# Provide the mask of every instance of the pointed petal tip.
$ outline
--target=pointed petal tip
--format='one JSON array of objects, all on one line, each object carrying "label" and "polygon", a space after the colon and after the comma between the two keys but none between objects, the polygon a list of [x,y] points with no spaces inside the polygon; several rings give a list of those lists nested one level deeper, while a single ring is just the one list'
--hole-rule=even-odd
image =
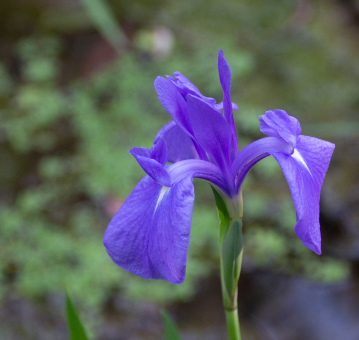
[{"label": "pointed petal tip", "polygon": [[154,81],[154,86],[157,92],[157,87],[159,83],[160,81],[161,83],[162,79],[166,79],[160,76],[157,76],[155,80]]},{"label": "pointed petal tip", "polygon": [[321,255],[322,254],[321,247],[320,245],[315,245],[312,243],[304,242],[303,240],[303,244],[310,250],[314,252],[318,255]]}]

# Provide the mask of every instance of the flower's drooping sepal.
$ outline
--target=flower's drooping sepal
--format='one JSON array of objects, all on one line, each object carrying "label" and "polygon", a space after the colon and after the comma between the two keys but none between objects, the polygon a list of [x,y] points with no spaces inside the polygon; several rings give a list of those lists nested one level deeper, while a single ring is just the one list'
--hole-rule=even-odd
[{"label": "flower's drooping sepal", "polygon": [[185,276],[188,248],[190,237],[190,229],[194,198],[194,191],[192,181],[192,176],[188,176],[175,183],[171,188],[160,185],[147,176],[138,184],[110,222],[104,237],[104,245],[109,255],[118,266],[135,274],[147,279],[163,279],[176,284],[183,283]]},{"label": "flower's drooping sepal", "polygon": [[150,177],[158,183],[164,186],[171,187],[171,180],[170,176],[165,167],[168,157],[168,152],[167,147],[165,142],[162,138],[158,138],[155,145],[153,146],[151,150],[144,148],[132,148],[129,153],[132,154],[143,169]]},{"label": "flower's drooping sepal", "polygon": [[285,111],[279,110],[269,111],[266,115],[261,117],[260,122],[261,131],[272,136],[282,138],[286,141],[291,144],[294,149],[291,154],[286,154],[278,152],[273,153],[274,158],[277,160],[286,178],[292,195],[297,217],[297,222],[295,228],[295,232],[307,248],[321,255],[321,240],[319,218],[319,209],[320,191],[335,145],[326,141],[311,137],[300,135],[301,129],[299,123],[294,117],[290,117]]}]

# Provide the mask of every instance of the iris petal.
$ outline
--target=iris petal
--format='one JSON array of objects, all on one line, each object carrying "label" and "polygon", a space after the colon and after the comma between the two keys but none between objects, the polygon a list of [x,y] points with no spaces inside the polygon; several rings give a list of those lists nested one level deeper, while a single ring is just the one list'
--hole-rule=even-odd
[{"label": "iris petal", "polygon": [[[165,186],[171,186],[171,180],[170,176],[164,166],[156,160],[148,157],[148,156],[143,155],[144,153],[143,149],[147,150],[143,148],[134,148],[129,151],[135,158],[144,171],[154,180],[158,183]],[[147,151],[150,153],[150,150]]]},{"label": "iris petal", "polygon": [[206,97],[202,95],[196,86],[191,83],[188,79],[179,72],[174,72],[173,75],[175,79],[175,80],[171,77],[167,77],[178,89],[185,99],[187,94],[191,94],[196,96],[200,98],[208,103],[213,106],[215,105],[216,101],[214,98]]},{"label": "iris petal", "polygon": [[162,138],[158,138],[155,143],[151,149],[151,158],[156,160],[159,163],[164,166],[167,163],[168,159],[168,150],[166,144],[166,143]]},{"label": "iris petal", "polygon": [[165,140],[168,150],[168,161],[174,163],[182,160],[191,159],[199,159],[198,154],[191,138],[177,125],[175,121],[171,121],[162,128],[157,135],[154,141],[156,143],[159,138],[163,138]]},{"label": "iris petal", "polygon": [[162,77],[157,77],[154,83],[155,89],[157,93],[159,100],[164,108],[170,115],[173,119],[182,129],[186,133],[191,137],[193,137],[193,134],[188,117],[187,106],[185,100],[176,87],[172,82]]},{"label": "iris petal", "polygon": [[155,89],[158,95],[159,100],[166,111],[170,114],[173,119],[182,130],[185,133],[191,138],[195,147],[197,152],[201,159],[206,159],[206,155],[205,151],[201,148],[193,134],[193,130],[188,115],[187,103],[175,85],[171,81],[166,79],[162,77],[157,77],[154,83]]},{"label": "iris petal", "polygon": [[150,177],[146,176],[139,183],[110,222],[104,237],[104,245],[111,259],[120,267],[146,279],[163,279],[176,284],[183,283],[185,276],[188,248],[190,237],[190,229],[194,198],[194,193],[192,181],[192,176],[187,176],[170,188],[164,187],[153,181]]},{"label": "iris petal", "polygon": [[[220,111],[221,110],[223,109],[223,101],[219,103],[214,105],[215,108]],[[232,102],[231,105],[232,106],[232,110],[238,111],[238,105]]]},{"label": "iris petal", "polygon": [[228,171],[230,168],[230,160],[229,156],[231,145],[231,131],[228,123],[220,113],[207,103],[198,98],[191,95],[187,95],[187,99],[189,115],[196,139],[204,150],[210,155],[222,171],[229,183],[232,179]]},{"label": "iris petal", "polygon": [[267,135],[275,137],[280,137],[289,143],[295,148],[296,146],[296,141],[301,132],[300,122],[295,118],[288,115],[285,111],[281,110],[274,110],[272,111],[267,111],[265,116],[264,115],[259,118],[260,124],[260,128],[261,132]]},{"label": "iris petal", "polygon": [[273,155],[278,162],[288,183],[292,196],[297,217],[297,222],[295,227],[295,231],[306,247],[321,255],[321,240],[319,218],[319,209],[320,191],[335,145],[331,143],[316,138],[300,135],[297,140],[297,146],[292,155],[286,155],[282,153],[274,153]]}]

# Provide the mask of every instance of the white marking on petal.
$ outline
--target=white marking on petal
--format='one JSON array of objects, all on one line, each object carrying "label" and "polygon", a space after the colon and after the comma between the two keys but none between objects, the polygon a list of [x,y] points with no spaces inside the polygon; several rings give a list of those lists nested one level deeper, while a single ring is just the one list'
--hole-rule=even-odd
[{"label": "white marking on petal", "polygon": [[291,156],[304,166],[308,171],[312,177],[313,177],[310,170],[309,169],[307,165],[301,155],[298,151],[299,150],[295,149],[294,150]]},{"label": "white marking on petal", "polygon": [[156,205],[155,210],[156,211],[158,206],[162,200],[166,193],[168,193],[171,188],[170,187],[162,186]]}]

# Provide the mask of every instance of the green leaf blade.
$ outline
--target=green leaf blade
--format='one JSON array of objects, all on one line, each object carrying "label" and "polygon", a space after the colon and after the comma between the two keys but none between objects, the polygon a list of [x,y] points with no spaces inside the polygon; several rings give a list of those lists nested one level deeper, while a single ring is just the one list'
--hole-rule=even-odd
[{"label": "green leaf blade", "polygon": [[168,313],[164,309],[161,313],[164,325],[165,337],[166,340],[180,340],[180,337],[178,329],[174,322]]},{"label": "green leaf blade", "polygon": [[102,36],[119,52],[128,42],[119,25],[118,24],[116,19],[110,8],[105,0],[82,0],[82,3],[90,19],[94,25],[99,31]]},{"label": "green leaf blade", "polygon": [[220,194],[218,193],[216,189],[211,186],[215,199],[220,221],[220,242],[222,243],[223,240],[226,234],[227,234],[228,228],[230,224],[230,219],[229,214],[224,201]]},{"label": "green leaf blade", "polygon": [[223,271],[224,279],[228,293],[232,299],[235,298],[235,294],[237,287],[241,266],[241,257],[240,257],[243,247],[242,222],[241,220],[234,220],[230,223],[229,232],[225,235],[222,246],[222,251]]},{"label": "green leaf blade", "polygon": [[81,321],[73,304],[67,292],[66,295],[66,309],[67,321],[69,332],[69,334],[70,340],[88,340],[88,338],[85,331]]}]

